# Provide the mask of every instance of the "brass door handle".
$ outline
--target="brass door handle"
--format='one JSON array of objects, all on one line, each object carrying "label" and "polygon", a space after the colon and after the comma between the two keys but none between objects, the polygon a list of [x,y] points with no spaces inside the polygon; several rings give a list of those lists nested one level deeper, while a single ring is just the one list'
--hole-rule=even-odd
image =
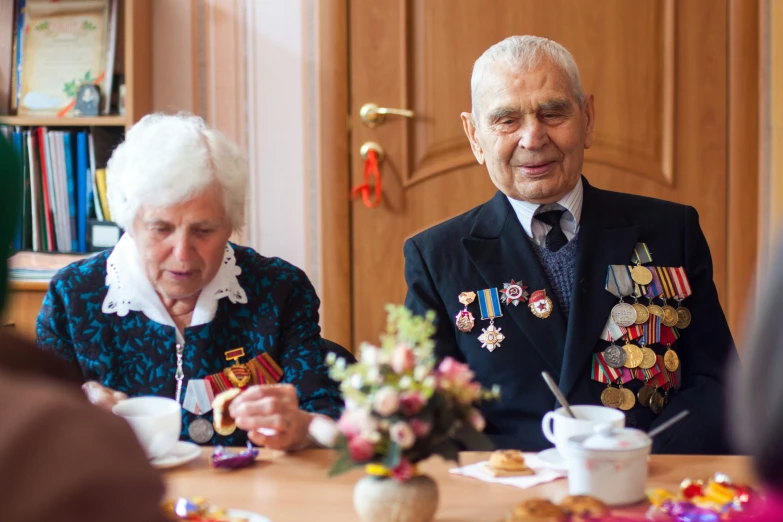
[{"label": "brass door handle", "polygon": [[413,111],[405,109],[400,109],[380,107],[374,103],[365,103],[360,110],[360,115],[362,122],[371,128],[373,128],[383,123],[385,120],[386,115],[394,115],[409,118],[414,118],[415,115]]}]

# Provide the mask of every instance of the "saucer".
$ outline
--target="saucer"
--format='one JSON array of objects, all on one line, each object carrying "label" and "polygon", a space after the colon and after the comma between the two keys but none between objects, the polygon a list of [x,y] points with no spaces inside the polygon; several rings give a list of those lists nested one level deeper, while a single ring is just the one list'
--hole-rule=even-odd
[{"label": "saucer", "polygon": [[226,513],[229,517],[243,519],[247,520],[247,522],[272,522],[267,518],[258,514],[246,511],[233,509],[228,509]]},{"label": "saucer", "polygon": [[173,448],[169,452],[162,456],[155,458],[150,461],[153,466],[159,469],[164,469],[179,466],[189,462],[197,458],[201,455],[201,447],[193,443],[184,441],[178,441]]},{"label": "saucer", "polygon": [[565,460],[555,447],[550,449],[544,450],[538,453],[537,457],[542,461],[549,467],[554,469],[567,470],[567,464]]}]

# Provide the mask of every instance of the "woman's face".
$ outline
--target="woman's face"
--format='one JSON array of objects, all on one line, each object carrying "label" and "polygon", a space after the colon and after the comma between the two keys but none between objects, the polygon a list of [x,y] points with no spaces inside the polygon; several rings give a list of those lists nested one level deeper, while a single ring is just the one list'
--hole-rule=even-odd
[{"label": "woman's face", "polygon": [[140,206],[133,223],[132,235],[137,245],[146,274],[156,291],[164,298],[177,300],[196,296],[215,276],[222,262],[226,245],[232,230],[224,208],[222,191],[216,183],[188,201],[165,207]]}]

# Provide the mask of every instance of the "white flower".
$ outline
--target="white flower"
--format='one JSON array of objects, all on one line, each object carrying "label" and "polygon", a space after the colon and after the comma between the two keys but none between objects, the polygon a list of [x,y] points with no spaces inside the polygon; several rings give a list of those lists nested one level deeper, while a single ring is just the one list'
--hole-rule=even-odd
[{"label": "white flower", "polygon": [[389,432],[391,440],[399,445],[403,449],[409,449],[415,442],[415,435],[410,425],[405,422],[400,421],[392,425]]},{"label": "white flower", "polygon": [[399,383],[399,387],[402,389],[406,389],[410,388],[413,382],[410,376],[406,375],[400,379]]},{"label": "white flower", "polygon": [[428,371],[429,371],[427,367],[423,365],[416,365],[414,369],[414,379],[419,382],[423,380],[427,375]]},{"label": "white flower", "polygon": [[310,435],[320,444],[330,448],[335,446],[340,431],[336,422],[329,418],[321,415],[314,415],[310,423],[308,430]]},{"label": "white flower", "polygon": [[366,379],[368,383],[372,383],[379,384],[383,382],[382,376],[380,372],[377,367],[371,367],[367,369],[366,375]]},{"label": "white flower", "polygon": [[361,389],[364,384],[364,382],[362,376],[358,374],[355,374],[351,376],[351,386],[355,388],[356,389]]},{"label": "white flower", "polygon": [[372,366],[377,366],[379,363],[379,357],[378,355],[379,349],[372,345],[368,344],[363,344],[361,350],[360,360],[363,365]]},{"label": "white flower", "polygon": [[373,408],[380,416],[389,416],[398,410],[399,406],[399,395],[396,389],[390,386],[386,386],[376,392],[373,401]]},{"label": "white flower", "polygon": [[435,387],[436,381],[434,375],[430,375],[423,379],[422,385],[427,389],[432,389]]}]

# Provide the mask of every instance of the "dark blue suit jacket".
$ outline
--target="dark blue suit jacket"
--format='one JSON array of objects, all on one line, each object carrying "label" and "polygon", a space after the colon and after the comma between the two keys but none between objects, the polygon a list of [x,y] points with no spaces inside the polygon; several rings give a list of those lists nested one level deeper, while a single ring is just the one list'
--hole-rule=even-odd
[{"label": "dark blue suit jacket", "polygon": [[[433,309],[437,314],[436,352],[440,357],[451,356],[468,363],[484,385],[500,384],[502,399],[481,406],[487,420],[487,432],[499,447],[539,450],[551,446],[540,430],[542,416],[557,405],[540,374],[548,370],[572,404],[600,404],[600,395],[606,386],[590,379],[592,354],[604,349],[608,343],[598,338],[617,299],[604,289],[608,264],[629,264],[636,242],[647,242],[657,266],[684,266],[694,293],[682,303],[692,312],[693,320],[674,346],[682,365],[682,386],[659,416],[638,404],[627,413],[627,424],[647,430],[687,408],[691,415],[655,439],[653,451],[663,453],[719,454],[729,452],[725,424],[724,369],[728,361],[737,362],[736,350],[714,286],[711,256],[694,208],[660,200],[601,190],[590,186],[583,177],[584,195],[572,302],[568,322],[554,299],[554,309],[548,320],[535,317],[523,302],[516,307],[503,305],[503,317],[494,320],[506,338],[500,347],[489,353],[477,339],[489,322],[480,320],[478,302],[469,307],[477,321],[471,333],[458,332],[453,320],[462,307],[458,300],[459,293],[493,287],[503,288],[503,282],[522,280],[531,293],[539,288],[554,296],[548,280],[517,217],[505,195],[499,192],[489,202],[410,238],[404,246],[407,287],[406,306],[420,314]],[[642,382],[637,380],[628,386],[636,393]],[[665,353],[662,345],[654,345],[656,353]]]}]

